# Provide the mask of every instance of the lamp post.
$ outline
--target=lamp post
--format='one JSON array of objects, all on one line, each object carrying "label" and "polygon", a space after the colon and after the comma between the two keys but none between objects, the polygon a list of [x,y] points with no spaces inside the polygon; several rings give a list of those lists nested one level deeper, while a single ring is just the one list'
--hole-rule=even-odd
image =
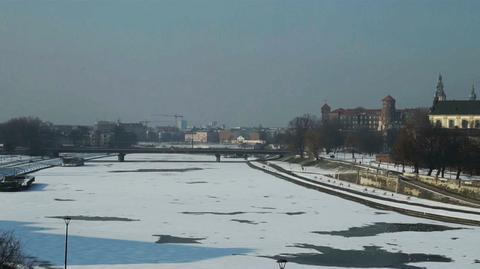
[{"label": "lamp post", "polygon": [[65,247],[64,264],[64,269],[67,269],[67,260],[68,242],[68,227],[71,220],[71,218],[69,217],[64,217],[64,219],[66,226],[65,243]]},{"label": "lamp post", "polygon": [[286,259],[279,259],[276,261],[279,266],[280,269],[284,269],[286,265],[287,261]]}]

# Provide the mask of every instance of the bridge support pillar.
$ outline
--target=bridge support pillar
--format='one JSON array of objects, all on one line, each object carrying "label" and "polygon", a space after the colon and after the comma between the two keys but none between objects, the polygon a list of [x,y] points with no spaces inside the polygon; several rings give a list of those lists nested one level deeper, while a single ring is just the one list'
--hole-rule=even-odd
[{"label": "bridge support pillar", "polygon": [[119,162],[123,162],[125,159],[125,155],[127,154],[123,153],[119,153],[118,156],[118,160]]},{"label": "bridge support pillar", "polygon": [[215,154],[216,160],[218,162],[222,161],[221,160],[221,155],[218,153]]}]

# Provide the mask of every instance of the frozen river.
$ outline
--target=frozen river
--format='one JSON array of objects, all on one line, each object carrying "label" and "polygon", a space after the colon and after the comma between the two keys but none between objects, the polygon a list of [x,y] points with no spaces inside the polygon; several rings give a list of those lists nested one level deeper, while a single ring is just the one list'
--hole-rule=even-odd
[{"label": "frozen river", "polygon": [[[60,267],[63,263],[64,235],[65,223],[59,217],[67,215],[73,218],[69,227],[69,263],[71,268],[276,268],[274,258],[283,257],[290,261],[286,268],[480,268],[480,255],[477,246],[480,241],[480,229],[476,227],[462,226],[406,216],[392,212],[379,210],[293,184],[249,167],[243,162],[229,162],[215,163],[213,156],[173,155],[138,155],[127,155],[127,162],[118,163],[115,157],[89,162],[84,167],[55,167],[35,173],[37,182],[31,191],[16,193],[0,193],[0,230],[13,230],[23,242],[28,253],[49,264]],[[156,160],[176,160],[176,162],[157,162]]]}]

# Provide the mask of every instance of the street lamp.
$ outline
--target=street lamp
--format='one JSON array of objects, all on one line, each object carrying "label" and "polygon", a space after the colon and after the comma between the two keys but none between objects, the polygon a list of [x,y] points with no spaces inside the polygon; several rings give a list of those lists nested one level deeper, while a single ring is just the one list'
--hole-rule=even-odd
[{"label": "street lamp", "polygon": [[67,269],[67,259],[68,243],[68,226],[71,220],[71,218],[69,217],[64,217],[64,221],[66,225],[66,229],[65,242],[65,252],[64,259],[65,257],[64,264],[64,269]]},{"label": "street lamp", "polygon": [[276,261],[278,264],[280,269],[284,269],[286,265],[287,261],[286,259],[279,259]]}]

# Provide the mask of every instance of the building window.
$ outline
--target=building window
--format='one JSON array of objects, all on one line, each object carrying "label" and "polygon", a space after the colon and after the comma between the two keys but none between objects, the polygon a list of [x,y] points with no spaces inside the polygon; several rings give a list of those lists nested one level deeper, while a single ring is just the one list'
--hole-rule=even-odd
[{"label": "building window", "polygon": [[455,127],[454,120],[448,120],[448,128],[454,128]]},{"label": "building window", "polygon": [[468,121],[466,120],[462,120],[461,125],[463,129],[467,129],[468,127]]},{"label": "building window", "polygon": [[435,125],[437,127],[442,127],[442,125],[441,120],[436,120]]}]

